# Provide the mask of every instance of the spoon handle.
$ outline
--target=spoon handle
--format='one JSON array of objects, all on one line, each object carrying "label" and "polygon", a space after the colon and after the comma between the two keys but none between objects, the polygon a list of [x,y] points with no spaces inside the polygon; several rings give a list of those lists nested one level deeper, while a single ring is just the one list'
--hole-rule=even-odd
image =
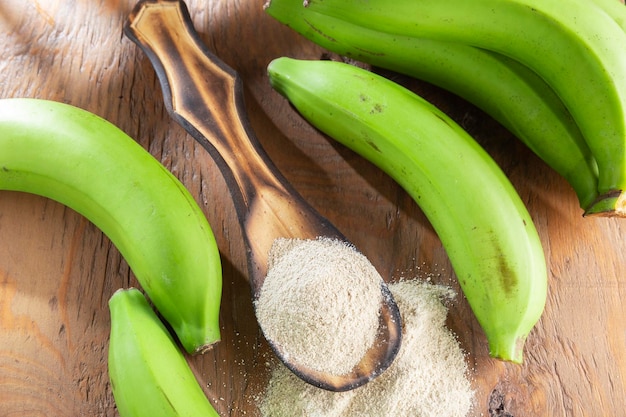
[{"label": "spoon handle", "polygon": [[244,108],[242,81],[236,72],[208,50],[195,30],[186,5],[181,0],[142,0],[137,4],[124,28],[126,36],[139,46],[150,60],[161,83],[165,104],[170,115],[192,135],[209,153],[221,171],[229,187],[247,247],[249,263],[249,278],[254,295],[258,293],[267,271],[268,253],[275,238],[314,238],[320,236],[343,238],[339,231],[308,204],[295,190],[278,170],[261,146],[249,124]]}]

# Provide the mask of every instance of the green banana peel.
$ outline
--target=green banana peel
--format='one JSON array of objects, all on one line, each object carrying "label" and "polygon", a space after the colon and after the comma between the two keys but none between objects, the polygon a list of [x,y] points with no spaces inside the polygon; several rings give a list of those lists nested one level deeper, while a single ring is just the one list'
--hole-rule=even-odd
[{"label": "green banana peel", "polygon": [[523,361],[523,346],[527,336],[542,315],[547,295],[547,270],[542,245],[529,213],[510,182],[488,154],[459,126],[446,115],[418,96],[389,80],[354,66],[334,61],[305,61],[282,57],[271,62],[268,71],[272,87],[288,99],[303,117],[318,129],[372,162],[398,182],[413,198],[428,218],[437,233],[450,260],[465,296],[488,339],[490,356],[519,363]]},{"label": "green banana peel", "polygon": [[575,191],[581,208],[586,209],[598,198],[598,175],[597,164],[578,127],[567,109],[551,87],[529,68],[501,54],[459,43],[395,35],[373,30],[365,26],[352,23],[348,17],[338,18],[319,13],[295,0],[271,0],[264,9],[268,14],[313,42],[335,53],[382,68],[388,69],[423,80],[447,90],[467,100],[483,110],[514,134],[548,165],[565,178]]},{"label": "green banana peel", "polygon": [[[611,210],[600,214],[618,216],[623,212],[622,199],[614,197],[626,189],[626,61],[620,52],[626,40],[626,34],[616,19],[589,0],[480,0],[469,2],[462,0],[429,1],[425,0],[400,0],[393,2],[393,8],[386,0],[371,0],[365,3],[358,0],[309,0],[305,6],[318,13],[348,21],[389,35],[422,38],[466,44],[500,53],[518,61],[534,71],[554,89],[576,121],[598,165],[598,207],[612,206]],[[593,206],[586,209],[586,215],[596,214],[597,210]]]},{"label": "green banana peel", "polygon": [[117,409],[121,417],[181,417],[220,417],[207,398],[177,344],[150,306],[142,293],[135,288],[117,290],[109,300],[111,320],[111,329],[108,356],[109,377]]},{"label": "green banana peel", "polygon": [[219,316],[222,279],[219,251],[212,231],[201,209],[182,183],[142,147],[113,124],[87,111],[62,103],[38,99],[17,98],[0,100],[0,190],[22,191],[50,198],[68,206],[86,217],[107,235],[128,263],[139,282],[159,311],[172,327],[189,353],[201,352],[220,340]]}]

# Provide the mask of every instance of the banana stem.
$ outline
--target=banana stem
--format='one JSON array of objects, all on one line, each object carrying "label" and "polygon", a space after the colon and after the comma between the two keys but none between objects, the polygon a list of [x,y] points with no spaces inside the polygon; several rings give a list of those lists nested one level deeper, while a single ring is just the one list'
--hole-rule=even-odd
[{"label": "banana stem", "polygon": [[626,217],[626,194],[622,191],[614,191],[601,196],[592,204],[588,207],[584,214],[585,217]]}]

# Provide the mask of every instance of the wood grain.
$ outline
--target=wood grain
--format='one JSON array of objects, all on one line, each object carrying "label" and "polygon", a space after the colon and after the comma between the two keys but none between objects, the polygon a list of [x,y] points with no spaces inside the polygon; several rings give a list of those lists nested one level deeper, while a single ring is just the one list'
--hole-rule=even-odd
[{"label": "wood grain", "polygon": [[[241,232],[225,182],[204,149],[171,120],[164,109],[160,87],[149,61],[120,31],[135,2],[128,0],[5,0],[0,3],[0,97],[36,97],[62,101],[85,108],[115,123],[154,155],[186,185],[202,207],[215,232],[225,268],[222,316],[223,340],[212,352],[189,360],[207,395],[222,416],[257,416],[256,400],[266,383],[273,358],[255,323],[246,276],[246,258]],[[535,221],[544,245],[550,273],[549,296],[544,316],[529,339],[522,367],[489,359],[484,337],[462,296],[451,306],[449,323],[468,353],[477,395],[473,416],[525,416],[579,417],[626,416],[626,305],[626,223],[617,219],[582,219],[572,188],[493,120],[464,101],[426,84],[387,73],[442,108],[474,135],[496,159],[515,185]],[[77,213],[47,199],[14,192],[0,192],[0,416],[117,416],[106,369],[109,322],[107,300],[116,288],[138,285],[124,260],[103,234]],[[458,288],[444,249],[419,208],[391,179],[358,156],[315,132],[270,87],[264,70],[271,59],[280,56],[317,58],[326,53],[263,14],[261,0],[188,0],[195,26],[210,49],[238,72],[244,81],[246,105],[254,130],[273,161],[300,193],[350,239],[388,279],[434,273],[434,280]]]}]

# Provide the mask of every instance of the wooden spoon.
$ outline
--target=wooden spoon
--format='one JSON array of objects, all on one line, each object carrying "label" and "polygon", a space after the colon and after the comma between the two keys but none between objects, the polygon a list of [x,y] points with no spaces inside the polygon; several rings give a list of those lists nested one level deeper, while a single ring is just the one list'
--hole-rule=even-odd
[{"label": "wooden spoon", "polygon": [[[236,72],[207,50],[194,28],[185,2],[176,0],[139,1],[124,28],[125,34],[142,49],[149,58],[159,78],[168,112],[179,123],[208,151],[219,167],[230,189],[248,253],[249,280],[253,296],[256,301],[267,272],[268,256],[274,240],[279,237],[288,238],[314,239],[321,236],[347,240],[340,232],[305,201],[279,172],[256,139],[245,114],[241,80]],[[398,309],[386,285],[382,283],[383,301],[378,339],[357,367],[348,375],[329,375],[287,360],[276,346],[270,344],[277,355],[296,375],[315,386],[334,391],[345,391],[362,385],[385,370],[392,362],[399,348],[401,337],[401,321]]]}]

